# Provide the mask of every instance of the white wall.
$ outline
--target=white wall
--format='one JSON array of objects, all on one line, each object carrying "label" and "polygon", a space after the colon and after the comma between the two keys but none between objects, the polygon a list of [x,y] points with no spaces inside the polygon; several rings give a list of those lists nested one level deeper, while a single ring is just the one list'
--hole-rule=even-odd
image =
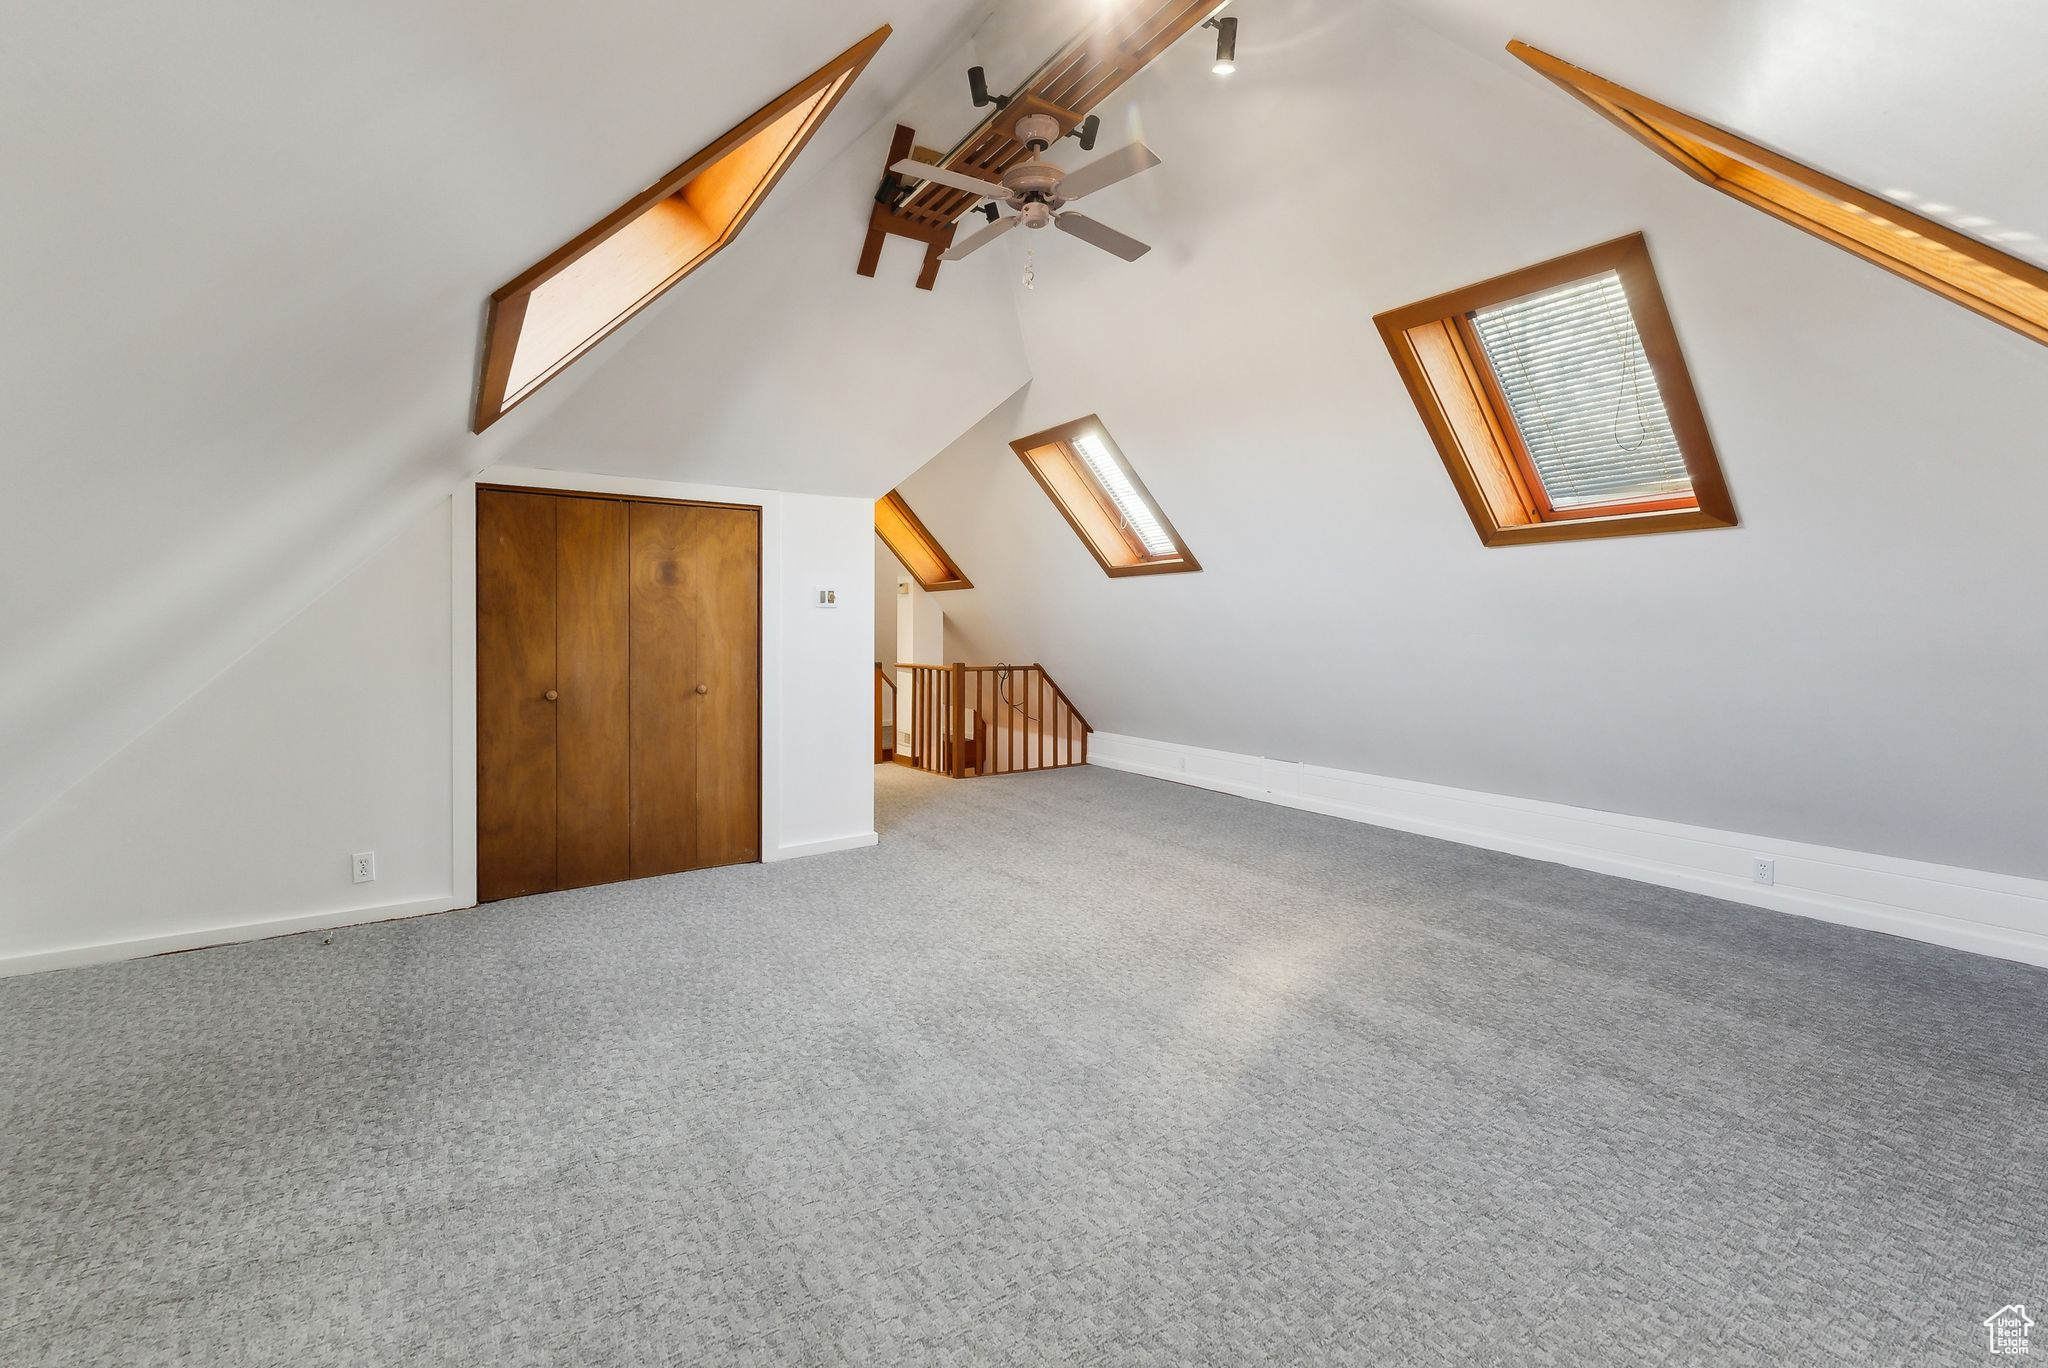
[{"label": "white wall", "polygon": [[[872,600],[865,591],[871,568],[869,549],[874,536],[872,498],[762,494],[773,524],[779,525],[777,554],[781,566],[783,611],[764,618],[781,618],[779,682],[773,696],[780,715],[778,835],[767,857],[781,858],[874,843],[873,740]],[[839,607],[827,610],[813,607],[814,590],[821,585],[837,589]]]},{"label": "white wall", "polygon": [[874,537],[874,573],[873,584],[874,628],[874,661],[891,665],[902,658],[897,654],[897,584],[906,571],[877,533]]},{"label": "white wall", "polygon": [[[0,972],[145,954],[261,934],[452,906],[451,523],[444,500],[281,630],[264,641],[143,737],[0,844]],[[374,850],[379,871],[374,884],[351,883],[350,856]]]},{"label": "white wall", "polygon": [[[35,134],[10,139],[7,194],[0,196],[0,258],[9,262],[0,317],[0,837],[136,740],[476,470],[504,454],[635,339],[614,336],[481,438],[466,431],[488,294],[885,19],[896,30],[737,244],[642,316],[712,333],[733,371],[777,374],[776,357],[745,357],[751,345],[796,347],[807,324],[728,277],[776,269],[776,257],[742,255],[791,224],[851,280],[860,234],[835,220],[865,213],[861,176],[872,186],[896,105],[967,38],[992,0],[792,0],[767,10],[689,0],[615,0],[596,23],[579,7],[367,0],[327,7],[217,0],[202,5],[131,5],[116,23],[75,4],[10,5],[0,56],[0,126]],[[689,447],[679,427],[635,430],[634,441],[670,456],[661,476],[824,490],[841,465],[828,447],[770,474],[759,457],[772,423],[739,440]],[[845,339],[887,338],[899,375],[959,352],[947,330],[906,331],[898,313],[937,322],[932,299],[899,282],[857,282],[872,289],[836,318]],[[802,381],[818,406],[845,414],[869,377],[814,368]],[[867,411],[862,430],[886,445],[889,414]],[[678,53],[713,54],[678,79]],[[903,447],[904,470],[935,444]],[[749,331],[734,318],[774,315]]]},{"label": "white wall", "polygon": [[[1164,165],[1090,202],[1090,213],[1157,246],[1132,266],[1064,240],[1038,241],[1036,290],[1017,294],[1034,383],[901,487],[936,536],[970,560],[976,589],[948,596],[949,629],[980,658],[1040,659],[1103,731],[2011,874],[2048,875],[2048,721],[2039,508],[2048,505],[2048,350],[1690,181],[1536,77],[1482,58],[1380,7],[1271,0],[1245,13],[1238,74],[1219,82],[1186,70],[1201,56],[1178,47],[1131,85],[1104,122],[1144,136]],[[1370,321],[1375,312],[1638,229],[1645,229],[1743,521],[1740,529],[1531,547],[1481,548]],[[1206,567],[1202,574],[1106,579],[1006,446],[1009,437],[1096,411]],[[1344,130],[1343,150],[1291,130]],[[1021,266],[1021,232],[997,247]]]},{"label": "white wall", "polygon": [[[475,902],[474,505],[469,488],[433,508],[346,580],[0,846],[0,973],[48,968],[457,907]],[[763,508],[763,850],[770,860],[873,844],[871,721],[871,500],[496,468],[483,473],[492,482],[758,504]],[[363,849],[377,852],[377,881],[352,884],[348,857]],[[841,590],[837,609],[811,606],[817,587]]]}]

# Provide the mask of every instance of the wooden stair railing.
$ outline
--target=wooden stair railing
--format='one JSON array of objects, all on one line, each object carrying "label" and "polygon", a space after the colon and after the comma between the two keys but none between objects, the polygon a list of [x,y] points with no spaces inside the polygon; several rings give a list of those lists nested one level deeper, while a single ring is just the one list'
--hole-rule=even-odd
[{"label": "wooden stair railing", "polygon": [[[893,759],[895,752],[895,735],[897,719],[895,701],[897,684],[890,678],[879,660],[875,665],[875,764],[886,763]],[[885,707],[885,689],[888,694]]]},{"label": "wooden stair railing", "polygon": [[1041,665],[904,665],[910,722],[908,754],[896,758],[920,770],[957,778],[1028,772],[1086,764],[1090,725]]}]

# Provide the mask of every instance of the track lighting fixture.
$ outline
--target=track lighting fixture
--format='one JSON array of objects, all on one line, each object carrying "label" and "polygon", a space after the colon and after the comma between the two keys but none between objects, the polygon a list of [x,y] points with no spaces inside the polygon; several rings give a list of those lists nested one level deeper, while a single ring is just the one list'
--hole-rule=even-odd
[{"label": "track lighting fixture", "polygon": [[1213,17],[1204,23],[1204,28],[1215,28],[1218,32],[1215,62],[1211,70],[1217,75],[1229,75],[1236,69],[1234,56],[1238,21],[1236,17]]},{"label": "track lighting fixture", "polygon": [[987,85],[984,67],[976,66],[969,69],[970,96],[975,107],[980,108],[992,105],[1000,111],[1009,103],[1009,96],[991,93]]}]

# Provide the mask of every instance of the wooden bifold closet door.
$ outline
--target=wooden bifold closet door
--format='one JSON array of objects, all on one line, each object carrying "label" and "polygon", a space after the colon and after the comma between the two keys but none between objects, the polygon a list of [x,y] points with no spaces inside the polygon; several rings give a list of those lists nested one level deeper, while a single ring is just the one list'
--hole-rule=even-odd
[{"label": "wooden bifold closet door", "polygon": [[477,509],[478,824],[480,901],[759,859],[759,513],[752,509],[481,488]]}]

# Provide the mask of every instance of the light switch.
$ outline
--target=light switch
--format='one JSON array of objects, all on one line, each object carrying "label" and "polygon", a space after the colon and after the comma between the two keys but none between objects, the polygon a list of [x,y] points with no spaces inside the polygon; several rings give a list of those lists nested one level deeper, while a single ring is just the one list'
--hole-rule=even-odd
[{"label": "light switch", "polygon": [[821,587],[816,590],[816,606],[820,608],[834,608],[838,607],[837,588]]}]

